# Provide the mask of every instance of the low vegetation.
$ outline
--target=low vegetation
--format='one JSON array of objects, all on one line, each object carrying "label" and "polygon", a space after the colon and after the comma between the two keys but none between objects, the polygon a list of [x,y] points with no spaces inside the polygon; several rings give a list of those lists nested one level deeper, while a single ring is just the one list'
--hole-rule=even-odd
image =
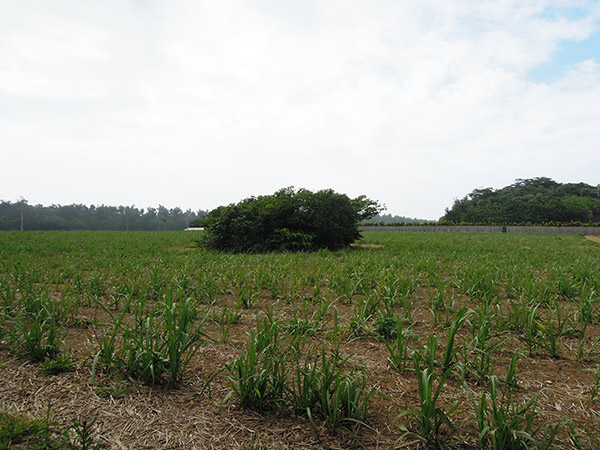
[{"label": "low vegetation", "polygon": [[0,232],[0,347],[0,448],[162,448],[515,448],[598,448],[600,395],[600,246],[580,236],[366,232],[361,246],[334,251],[245,254],[218,252],[197,245],[198,236],[192,233]]},{"label": "low vegetation", "polygon": [[70,426],[62,432],[48,416],[40,419],[13,415],[0,411],[0,450],[20,449],[43,450],[100,450],[100,446],[96,444],[92,436],[93,423],[85,421],[73,420]]}]

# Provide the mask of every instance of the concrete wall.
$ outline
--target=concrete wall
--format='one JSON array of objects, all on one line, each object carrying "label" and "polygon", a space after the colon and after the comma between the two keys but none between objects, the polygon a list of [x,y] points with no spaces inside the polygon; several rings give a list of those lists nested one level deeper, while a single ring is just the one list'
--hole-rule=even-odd
[{"label": "concrete wall", "polygon": [[[502,232],[503,226],[437,226],[425,225],[423,226],[363,226],[359,227],[359,231],[396,231],[421,232]],[[600,235],[600,227],[567,227],[549,226],[545,227],[541,226],[506,226],[507,233],[559,233],[576,234],[581,232],[586,235]]]}]

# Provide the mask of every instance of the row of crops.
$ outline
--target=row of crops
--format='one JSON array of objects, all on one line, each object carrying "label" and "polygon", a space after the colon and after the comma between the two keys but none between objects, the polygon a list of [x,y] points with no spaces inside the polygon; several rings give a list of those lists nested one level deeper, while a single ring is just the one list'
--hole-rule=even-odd
[{"label": "row of crops", "polygon": [[[366,233],[359,246],[338,252],[244,255],[213,252],[197,247],[194,233],[59,232],[0,233],[0,376],[15,367],[56,377],[70,377],[75,369],[98,397],[122,397],[124,402],[136,402],[133,385],[164,389],[174,399],[191,389],[217,417],[232,415],[243,424],[245,411],[268,421],[290,420],[306,431],[301,438],[303,447],[349,444],[368,447],[429,446],[440,448],[600,448],[600,288],[600,247],[580,236],[471,234]],[[1,405],[8,413],[25,400],[12,393]],[[262,437],[266,446],[279,446],[276,433]],[[103,417],[101,413],[94,421],[98,436],[102,435]],[[7,377],[0,384],[9,393]]]}]

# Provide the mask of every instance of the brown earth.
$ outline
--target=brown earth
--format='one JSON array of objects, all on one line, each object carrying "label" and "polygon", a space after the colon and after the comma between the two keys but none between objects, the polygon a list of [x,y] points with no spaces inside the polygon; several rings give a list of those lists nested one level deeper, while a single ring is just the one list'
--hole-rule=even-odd
[{"label": "brown earth", "polygon": [[585,238],[591,241],[595,242],[600,243],[600,237],[598,236],[586,235]]},{"label": "brown earth", "polygon": [[[71,327],[66,338],[70,355],[79,358],[76,371],[51,377],[43,376],[37,366],[10,352],[7,345],[0,344],[0,408],[13,414],[43,417],[50,411],[51,417],[64,427],[74,418],[94,420],[94,439],[104,447],[117,450],[132,449],[341,449],[365,447],[370,449],[426,448],[412,436],[403,436],[402,426],[415,430],[416,420],[401,413],[406,409],[418,408],[418,391],[414,371],[399,373],[391,369],[387,361],[388,353],[384,344],[372,337],[357,338],[346,335],[342,348],[344,354],[353,355],[349,364],[362,367],[367,374],[375,393],[370,402],[369,427],[359,433],[360,444],[347,432],[328,429],[318,422],[314,430],[306,416],[289,411],[260,412],[236,407],[235,396],[223,403],[230,389],[225,373],[218,375],[208,389],[204,389],[209,378],[239,355],[237,349],[243,349],[250,331],[256,328],[256,319],[275,303],[266,292],[253,308],[244,310],[242,319],[233,325],[225,343],[221,342],[220,330],[215,322],[207,321],[207,333],[216,340],[200,348],[187,372],[184,383],[174,390],[146,386],[125,377],[99,374],[96,386],[91,379],[92,354],[96,346],[94,336],[102,332],[102,327]],[[518,364],[519,383],[516,394],[520,402],[538,395],[536,424],[540,425],[570,418],[572,426],[580,434],[600,432],[590,411],[598,406],[598,400],[590,400],[590,387],[594,385],[596,363],[575,360],[577,338],[565,337],[561,346],[561,358],[549,358],[543,351],[529,355],[525,353]],[[451,417],[458,424],[466,424],[456,433],[457,443],[447,448],[475,448],[477,431],[474,426],[472,400],[460,377],[455,373],[449,379],[440,399],[442,407],[447,410],[457,401],[458,407]],[[427,306],[427,291],[416,291],[410,300],[415,305],[412,330],[416,338],[411,348],[426,344],[428,335],[436,334],[441,342],[437,352],[442,353],[448,330],[443,324],[433,325]],[[504,346],[497,354],[496,372],[501,380],[514,351],[523,351],[517,335],[510,333],[501,337]],[[353,302],[338,301],[339,324],[347,325],[353,314]],[[465,325],[457,337],[456,345],[461,348],[473,337]],[[236,300],[232,294],[221,297],[217,308],[235,308]],[[553,448],[571,448],[566,424],[560,434],[561,444]],[[290,317],[292,307],[282,302],[277,310],[277,317]],[[103,321],[97,310],[81,310],[82,316]],[[486,390],[487,386],[467,379],[470,388],[476,393]],[[314,336],[315,343],[328,338],[329,326]],[[600,336],[600,326],[592,325],[588,330],[589,336]]]}]

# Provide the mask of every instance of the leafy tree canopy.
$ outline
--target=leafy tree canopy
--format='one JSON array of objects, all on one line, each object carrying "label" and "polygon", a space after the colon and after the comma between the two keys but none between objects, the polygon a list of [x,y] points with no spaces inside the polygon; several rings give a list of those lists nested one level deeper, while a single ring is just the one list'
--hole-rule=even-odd
[{"label": "leafy tree canopy", "polygon": [[345,247],[360,237],[358,226],[361,221],[366,220],[383,210],[383,206],[363,195],[353,199],[329,189],[312,192],[308,190],[289,187],[278,191],[271,195],[247,198],[236,204],[218,207],[209,213],[204,223],[207,230],[204,243],[209,247],[220,250],[238,252],[259,252],[287,250],[292,251],[310,251],[324,248],[334,250]]},{"label": "leafy tree canopy", "polygon": [[514,184],[498,190],[490,188],[476,189],[461,200],[456,200],[450,210],[446,209],[446,213],[440,221],[452,223],[482,223],[491,224],[510,223],[519,224],[568,223],[579,222],[583,223],[600,222],[600,187],[591,186],[584,183],[572,183],[564,184],[558,183],[549,178],[542,177],[530,179],[517,179]]}]

